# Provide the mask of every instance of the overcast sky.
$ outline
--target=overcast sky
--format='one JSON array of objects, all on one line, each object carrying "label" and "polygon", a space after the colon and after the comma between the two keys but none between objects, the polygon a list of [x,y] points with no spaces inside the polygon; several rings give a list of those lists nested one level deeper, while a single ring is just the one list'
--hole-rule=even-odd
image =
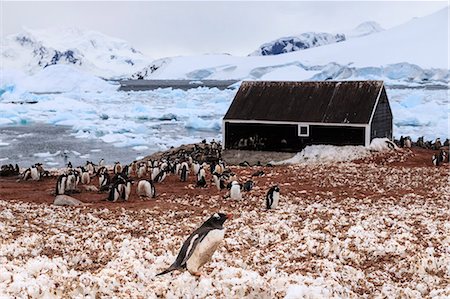
[{"label": "overcast sky", "polygon": [[370,20],[378,22],[383,28],[389,28],[405,22],[414,17],[420,17],[434,12],[448,5],[448,1],[432,1],[370,2],[366,1],[296,2],[236,2],[145,2],[141,1],[131,2],[73,2],[61,1],[47,2],[39,1],[25,2],[1,0],[1,36],[19,32],[22,28],[41,29],[49,27],[73,27],[94,30],[129,41],[131,45],[154,58],[169,56],[211,53],[229,53],[235,55],[246,55],[253,51],[261,44],[283,36],[293,35],[308,31],[329,32],[338,32],[355,27],[362,22]]}]

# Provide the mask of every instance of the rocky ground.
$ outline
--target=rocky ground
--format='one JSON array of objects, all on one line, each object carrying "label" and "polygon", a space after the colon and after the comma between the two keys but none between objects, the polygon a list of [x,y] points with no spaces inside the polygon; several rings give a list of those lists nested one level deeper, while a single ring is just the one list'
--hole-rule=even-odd
[{"label": "rocky ground", "polygon": [[[130,202],[112,203],[104,201],[105,194],[82,192],[73,196],[90,205],[79,207],[58,207],[51,205],[56,178],[35,182],[16,182],[16,178],[0,178],[0,297],[68,297],[197,298],[259,298],[390,297],[417,298],[424,297],[447,298],[450,294],[450,186],[448,165],[437,167],[431,166],[430,151],[407,150],[375,155],[352,162],[338,163],[318,163],[268,167],[231,167],[243,183],[256,171],[261,169],[266,173],[261,177],[254,177],[257,186],[240,201],[225,199],[226,191],[219,192],[213,186],[203,189],[195,188],[193,176],[187,184],[172,176],[157,186],[157,200],[140,200],[133,191]],[[223,246],[215,253],[211,262],[205,265],[200,280],[186,272],[176,272],[160,277],[154,276],[173,261],[184,239],[211,214],[218,211],[234,214],[234,219],[225,223],[227,230]],[[275,210],[265,211],[263,198],[269,187],[276,183],[280,185],[282,196],[280,206]]]}]

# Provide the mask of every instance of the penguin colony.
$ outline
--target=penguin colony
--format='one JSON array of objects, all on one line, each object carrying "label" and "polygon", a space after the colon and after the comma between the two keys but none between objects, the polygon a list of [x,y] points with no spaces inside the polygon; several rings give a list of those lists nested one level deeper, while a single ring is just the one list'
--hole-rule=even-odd
[{"label": "penguin colony", "polygon": [[[208,188],[207,171],[211,173],[211,186],[219,191],[225,189],[230,189],[227,198],[234,200],[243,200],[242,191],[250,192],[256,183],[252,179],[241,184],[235,173],[232,172],[220,158],[209,163],[201,163],[193,158],[192,154],[182,152],[176,157],[164,157],[158,160],[143,161],[139,162],[135,161],[127,165],[123,165],[119,162],[115,162],[111,170],[107,168],[103,159],[97,165],[88,160],[85,165],[74,168],[70,162],[62,174],[58,177],[55,190],[55,195],[68,194],[79,192],[77,188],[79,184],[89,185],[93,179],[97,178],[99,192],[108,192],[107,200],[111,202],[126,201],[130,199],[131,190],[134,183],[133,177],[139,179],[135,191],[140,198],[155,198],[157,194],[155,184],[163,183],[167,176],[172,175],[178,176],[181,182],[187,182],[190,174],[194,177],[196,182],[195,186],[199,188]],[[232,218],[231,214],[215,213],[190,235],[183,244],[175,261],[165,270],[157,275],[163,275],[175,270],[186,269],[193,275],[199,276],[201,267],[210,260],[213,254],[223,240],[225,231],[223,225],[225,221]],[[39,162],[22,172],[22,180],[38,180],[50,174],[46,171]],[[265,199],[266,210],[274,209],[279,205],[280,195],[280,189],[278,185],[274,185],[267,192]],[[432,157],[433,164],[437,166],[448,161],[448,152],[443,149],[438,138],[432,146],[440,151]],[[0,175],[16,175],[20,172],[18,165],[3,165],[1,169]],[[403,138],[403,147],[410,148],[412,144],[409,138]],[[266,174],[260,169],[251,176],[260,177]],[[245,161],[238,165],[245,167],[251,165]]]}]

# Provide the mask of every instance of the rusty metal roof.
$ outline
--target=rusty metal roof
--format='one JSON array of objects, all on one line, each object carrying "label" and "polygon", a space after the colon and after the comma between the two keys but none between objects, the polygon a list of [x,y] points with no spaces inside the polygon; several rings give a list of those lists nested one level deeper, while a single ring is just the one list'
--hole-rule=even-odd
[{"label": "rusty metal roof", "polygon": [[326,123],[368,124],[377,99],[383,86],[383,81],[330,81],[308,82],[278,82],[256,81],[247,81],[242,83],[223,120],[251,120],[305,122]]}]

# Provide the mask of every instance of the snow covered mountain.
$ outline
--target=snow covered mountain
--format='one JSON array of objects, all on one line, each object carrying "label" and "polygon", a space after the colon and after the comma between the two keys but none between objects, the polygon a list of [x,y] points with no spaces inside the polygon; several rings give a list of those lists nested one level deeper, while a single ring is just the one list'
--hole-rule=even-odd
[{"label": "snow covered mountain", "polygon": [[258,56],[275,55],[287,53],[336,43],[344,41],[351,38],[356,38],[380,32],[384,30],[379,24],[373,21],[369,21],[361,24],[355,28],[344,33],[335,33],[337,34],[311,32],[303,33],[297,36],[283,37],[262,45],[255,51],[248,56]]},{"label": "snow covered mountain", "polygon": [[[271,80],[336,80],[375,79],[384,80],[390,83],[439,83],[444,84],[449,81],[450,75],[448,65],[448,48],[449,32],[447,28],[448,24],[448,8],[444,8],[431,15],[420,18],[416,18],[402,25],[382,31],[371,23],[365,24],[352,34],[361,36],[336,43],[278,55],[237,57],[228,55],[205,55],[182,57],[174,57],[157,60],[141,71],[134,74],[133,78],[158,79],[177,79],[200,80],[204,79]],[[374,30],[379,32],[375,34],[365,34]]]},{"label": "snow covered mountain", "polygon": [[5,37],[2,42],[3,46],[0,53],[1,58],[3,63],[1,68],[8,69],[17,69],[29,73],[33,73],[46,67],[59,64],[72,65],[80,69],[101,77],[110,78],[128,76],[147,65],[152,60],[122,40],[110,37],[99,32],[68,28],[63,29],[39,30],[26,29],[21,33]]},{"label": "snow covered mountain", "polygon": [[275,55],[292,52],[325,45],[339,42],[347,40],[343,34],[338,34],[334,35],[329,33],[322,33],[309,32],[298,35],[298,36],[284,37],[268,43],[263,44],[255,51],[248,56],[271,55]]},{"label": "snow covered mountain", "polygon": [[346,38],[348,39],[353,38],[365,36],[376,33],[381,32],[385,30],[376,22],[372,21],[367,21],[369,22],[364,22],[359,25],[355,28],[351,30],[344,33]]}]

